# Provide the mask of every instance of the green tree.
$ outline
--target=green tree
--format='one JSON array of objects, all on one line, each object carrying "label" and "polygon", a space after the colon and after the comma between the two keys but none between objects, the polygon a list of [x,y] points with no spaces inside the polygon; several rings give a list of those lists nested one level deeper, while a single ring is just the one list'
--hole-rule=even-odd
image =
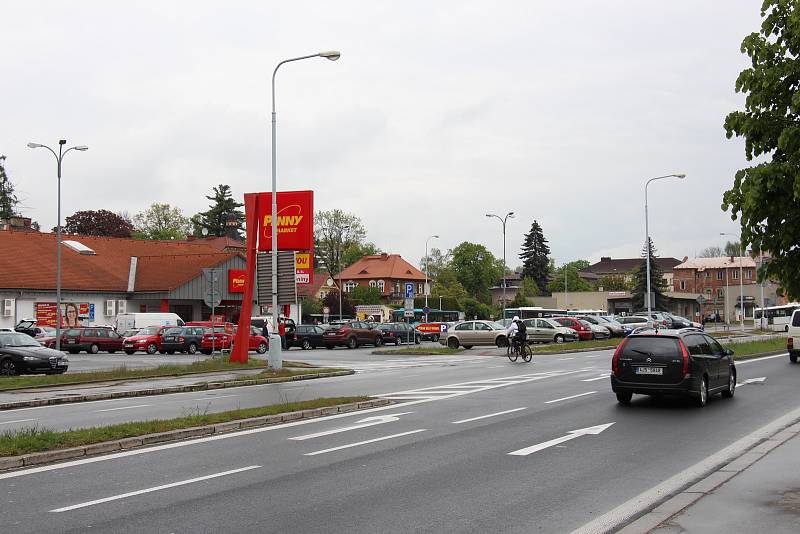
[{"label": "green tree", "polygon": [[488,319],[492,317],[493,311],[490,306],[473,298],[469,297],[464,300],[462,305],[466,318],[471,319],[475,318],[480,319]]},{"label": "green tree", "polygon": [[600,278],[598,286],[603,288],[604,291],[628,291],[631,286],[626,280],[624,276],[618,275],[607,275]]},{"label": "green tree", "polygon": [[15,194],[15,187],[8,177],[4,167],[4,163],[6,156],[0,154],[0,219],[4,219],[7,220],[16,214],[16,208],[19,202],[19,201]]},{"label": "green tree", "polygon": [[366,242],[368,243],[351,243],[345,247],[341,254],[342,268],[343,269],[355,263],[365,256],[379,254],[381,253],[380,249],[378,248],[372,243]]},{"label": "green tree", "polygon": [[352,245],[360,245],[364,243],[366,233],[362,221],[356,215],[337,209],[332,210],[315,212],[315,220],[314,235],[316,263],[324,263],[331,273],[338,273],[340,266],[343,270],[345,266],[342,261],[345,250]]},{"label": "green tree", "polygon": [[132,236],[139,239],[165,240],[176,239],[185,239],[187,234],[191,231],[190,221],[184,216],[179,208],[164,204],[154,203],[146,210],[134,215],[135,231]]},{"label": "green tree", "polygon": [[[330,311],[329,316],[332,319],[339,319],[339,292],[334,290],[327,293],[323,300],[323,306],[328,307]],[[355,317],[355,311],[349,297],[348,293],[342,293],[342,316],[353,318]]]},{"label": "green tree", "polygon": [[446,309],[462,309],[464,300],[468,297],[468,292],[459,281],[453,268],[445,268],[437,274],[436,279],[432,282],[430,301],[434,299],[438,300],[439,296],[443,298],[442,306]]},{"label": "green tree", "polygon": [[761,271],[760,276],[780,280],[789,297],[800,297],[800,246],[800,172],[800,92],[798,88],[800,73],[800,7],[796,1],[779,0],[764,0],[761,9],[762,22],[760,30],[745,37],[740,50],[750,58],[750,66],[739,74],[735,86],[736,92],[746,94],[744,110],[728,113],[724,124],[727,137],[742,137],[745,142],[745,154],[748,161],[759,160],[757,164],[737,171],[733,185],[723,196],[722,209],[731,211],[732,220],[740,219],[742,245],[751,246],[756,254],[764,250],[773,258]]},{"label": "green tree", "polygon": [[[204,228],[207,232],[207,236],[226,236],[229,228],[233,228],[237,237],[241,239],[241,229],[244,224],[245,216],[240,209],[243,205],[232,197],[230,185],[220,184],[213,188],[212,196],[205,196],[211,203],[208,211],[196,213],[191,219],[193,236],[201,236]],[[230,221],[236,224],[231,227],[227,226]]]},{"label": "green tree", "polygon": [[521,281],[520,286],[513,300],[509,303],[507,307],[517,307],[530,306],[531,304],[529,298],[535,297],[541,295],[537,282],[534,279],[523,277]]},{"label": "green tree", "polygon": [[541,294],[546,290],[549,279],[549,259],[550,249],[548,245],[548,240],[544,237],[542,229],[538,222],[534,219],[530,231],[526,234],[522,247],[522,251],[519,257],[523,262],[522,276],[533,279],[536,283]]},{"label": "green tree", "polygon": [[310,322],[311,319],[311,315],[317,315],[322,313],[323,305],[322,301],[316,298],[312,297],[306,297],[302,302],[303,322]]},{"label": "green tree", "polygon": [[75,212],[73,215],[66,217],[63,229],[66,233],[93,236],[124,237],[130,237],[134,231],[134,227],[131,222],[119,215],[107,210],[102,209],[100,210],[87,210]]},{"label": "green tree", "polygon": [[427,257],[423,256],[420,261],[419,267],[423,272],[427,272],[430,280],[436,280],[436,279],[441,271],[449,266],[451,251],[444,253],[438,248],[431,248]]},{"label": "green tree", "polygon": [[[650,250],[650,281],[651,291],[654,295],[654,301],[651,305],[651,309],[656,310],[663,310],[667,309],[669,302],[669,298],[664,294],[668,290],[666,282],[663,277],[663,271],[656,261],[657,257],[657,252],[650,238],[648,243]],[[631,295],[632,305],[634,310],[646,310],[647,308],[644,297],[647,291],[647,253],[646,244],[642,251],[642,261],[634,273],[633,285],[631,289]]]},{"label": "green tree", "polygon": [[551,263],[551,268],[550,281],[547,286],[547,290],[551,293],[557,293],[564,292],[565,287],[565,275],[567,284],[567,291],[572,292],[591,291],[592,287],[587,281],[579,276],[579,272],[585,269],[590,265],[588,261],[584,260],[577,260],[557,268]]},{"label": "green tree", "polygon": [[380,304],[382,295],[380,289],[374,287],[358,285],[351,291],[349,295],[353,305],[373,305]]},{"label": "green tree", "polygon": [[488,289],[503,277],[502,260],[498,260],[482,245],[468,242],[464,242],[453,249],[450,264],[458,280],[471,296],[488,303],[489,297]]}]

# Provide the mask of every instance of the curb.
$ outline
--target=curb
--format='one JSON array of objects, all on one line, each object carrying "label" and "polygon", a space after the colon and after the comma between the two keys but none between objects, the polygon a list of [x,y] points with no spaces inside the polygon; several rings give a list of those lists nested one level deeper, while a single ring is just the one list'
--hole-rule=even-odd
[{"label": "curb", "polygon": [[795,423],[778,431],[765,439],[751,449],[743,451],[741,455],[675,495],[618,531],[618,534],[635,534],[648,533],[656,529],[700,500],[711,493],[737,475],[747,469],[760,460],[774,449],[800,434],[800,423]]},{"label": "curb", "polygon": [[305,380],[351,375],[356,372],[352,370],[340,371],[261,379],[250,379],[231,381],[197,383],[183,386],[171,386],[167,387],[105,393],[97,393],[67,397],[61,397],[0,403],[0,411],[19,408],[46,406],[81,402],[143,396],[221,389],[236,387]]},{"label": "curb", "polygon": [[787,354],[787,349],[782,349],[780,350],[772,351],[768,352],[745,355],[738,358],[737,359],[734,353],[734,362],[751,360],[752,359],[756,359],[761,357],[778,355]]},{"label": "curb", "polygon": [[78,447],[41,452],[9,457],[0,457],[0,471],[43,464],[129,449],[154,444],[225,433],[239,430],[272,425],[303,419],[307,419],[389,405],[392,401],[385,399],[372,400],[332,406],[238,420],[210,425],[181,429],[160,433],[150,434],[113,441],[97,443]]}]

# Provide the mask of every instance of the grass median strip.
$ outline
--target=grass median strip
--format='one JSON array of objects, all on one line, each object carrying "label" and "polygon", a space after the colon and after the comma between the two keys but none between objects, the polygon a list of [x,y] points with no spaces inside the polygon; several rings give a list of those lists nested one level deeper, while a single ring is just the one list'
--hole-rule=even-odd
[{"label": "grass median strip", "polygon": [[538,345],[531,345],[533,352],[543,352],[564,353],[573,352],[577,350],[613,348],[614,348],[625,338],[611,338],[603,340],[589,340],[585,341],[569,342],[561,344],[550,343]]},{"label": "grass median strip", "polygon": [[758,354],[786,350],[787,341],[785,337],[776,337],[775,339],[750,341],[739,343],[731,343],[726,345],[726,348],[731,348],[734,352],[734,359],[737,359],[755,354]]},{"label": "grass median strip", "polygon": [[[232,371],[246,369],[266,369],[266,362],[262,360],[249,360],[247,364],[231,363],[226,358],[224,360],[214,359],[193,362],[185,365],[174,364],[145,369],[133,369],[122,366],[105,371],[86,372],[58,375],[41,375],[6,377],[0,378],[0,391],[14,390],[40,386],[82,384],[100,381],[182,376],[202,373]],[[292,374],[304,374],[321,372],[323,370],[303,366],[304,370],[296,369],[283,369],[277,372],[268,370],[256,375],[252,375],[247,378],[259,377],[257,378],[288,376]],[[283,364],[288,365],[289,361]]]},{"label": "grass median strip", "polygon": [[289,402],[273,405],[214,413],[194,413],[178,418],[125,423],[101,427],[58,431],[35,427],[3,432],[0,436],[0,456],[15,456],[24,454],[82,446],[109,441],[201,426],[223,423],[245,419],[366,401],[373,399],[367,396],[321,398],[307,401]]},{"label": "grass median strip", "polygon": [[444,347],[416,348],[406,347],[408,348],[389,349],[385,349],[373,351],[373,354],[388,355],[398,354],[413,355],[449,355],[458,354],[464,351],[466,349],[460,348],[455,349]]}]

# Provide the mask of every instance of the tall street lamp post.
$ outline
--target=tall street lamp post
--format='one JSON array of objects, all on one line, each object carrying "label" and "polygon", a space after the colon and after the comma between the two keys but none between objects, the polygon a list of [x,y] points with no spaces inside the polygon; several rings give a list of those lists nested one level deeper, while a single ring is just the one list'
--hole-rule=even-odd
[{"label": "tall street lamp post", "polygon": [[338,60],[341,54],[337,51],[327,51],[314,54],[284,60],[278,63],[273,72],[272,79],[272,111],[271,115],[272,123],[272,160],[271,164],[272,176],[272,218],[271,222],[272,242],[271,266],[272,270],[271,282],[272,286],[272,309],[273,331],[270,336],[269,351],[269,366],[278,369],[282,367],[280,338],[277,333],[279,316],[278,307],[277,266],[278,242],[277,213],[276,149],[276,116],[275,93],[275,78],[278,70],[282,64],[317,57],[323,57],[332,61]]},{"label": "tall street lamp post", "polygon": [[56,336],[55,346],[56,350],[60,350],[61,335],[61,187],[62,161],[64,156],[72,150],[83,151],[89,150],[87,146],[81,145],[71,147],[65,150],[63,148],[67,141],[65,140],[59,140],[59,149],[57,154],[53,149],[48,146],[42,144],[30,142],[26,145],[30,148],[45,148],[53,154],[57,162],[57,215],[58,221],[56,229],[57,243],[56,293],[57,307]]},{"label": "tall street lamp post", "polygon": [[506,225],[507,219],[514,217],[514,212],[508,212],[502,219],[500,216],[493,214],[486,214],[486,217],[494,217],[501,221],[503,234],[503,275],[502,298],[502,319],[505,319],[506,299]]},{"label": "tall street lamp post", "polygon": [[[740,270],[739,276],[740,282],[740,311],[741,315],[740,320],[741,330],[744,331],[744,320],[745,308],[743,290],[743,267],[742,262],[744,255],[743,248],[741,245],[741,238],[740,240],[740,256],[738,259]],[[721,232],[719,236],[724,236],[739,237],[734,234]],[[727,279],[727,270],[726,268],[726,281]],[[763,301],[762,306],[763,308]]]},{"label": "tall street lamp post", "polygon": [[649,179],[646,183],[645,190],[645,209],[646,231],[646,240],[645,244],[646,252],[646,274],[647,278],[646,283],[646,287],[647,293],[645,297],[647,304],[647,308],[648,318],[651,318],[652,311],[651,294],[650,265],[650,246],[649,231],[648,208],[648,187],[651,182],[672,177],[684,179],[686,175],[682,173],[680,174],[670,174]]},{"label": "tall street lamp post", "polygon": [[[341,235],[337,247],[338,268],[339,272],[339,320],[341,323],[342,317],[342,295],[343,291],[342,280],[341,255]],[[350,229],[350,225],[345,225],[342,229],[342,234]]]},{"label": "tall street lamp post", "polygon": [[[437,238],[438,240],[439,236],[437,235],[432,235],[426,239],[425,254],[425,285],[424,289],[425,297],[425,308],[428,309],[428,292],[429,294],[428,286],[429,270],[428,243],[430,239]],[[428,314],[426,311],[425,316],[425,322],[428,323]]]}]

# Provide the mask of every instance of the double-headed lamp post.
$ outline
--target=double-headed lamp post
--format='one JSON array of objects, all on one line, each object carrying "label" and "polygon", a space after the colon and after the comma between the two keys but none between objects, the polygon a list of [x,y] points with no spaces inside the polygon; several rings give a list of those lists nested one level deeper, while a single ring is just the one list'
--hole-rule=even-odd
[{"label": "double-headed lamp post", "polygon": [[486,217],[494,217],[501,221],[503,234],[503,274],[502,301],[503,299],[502,308],[502,319],[505,319],[506,299],[506,225],[507,219],[514,217],[514,212],[508,212],[502,219],[500,216],[493,214],[486,214]]},{"label": "double-headed lamp post", "polygon": [[278,243],[277,210],[276,149],[276,127],[275,82],[277,71],[283,64],[316,57],[322,57],[334,61],[339,59],[341,54],[337,51],[325,51],[314,54],[284,60],[278,63],[273,72],[272,79],[272,111],[271,115],[272,127],[272,160],[271,164],[272,176],[272,217],[271,221],[272,249],[271,263],[272,271],[271,279],[272,289],[272,309],[273,331],[270,336],[269,351],[269,366],[280,370],[282,366],[280,338],[277,333],[279,316],[278,307],[277,266]]},{"label": "double-headed lamp post", "polygon": [[679,174],[672,174],[651,178],[646,182],[645,191],[645,209],[646,231],[646,240],[645,244],[646,252],[646,285],[647,293],[645,297],[647,304],[647,311],[648,317],[650,320],[652,314],[651,291],[650,268],[650,246],[649,231],[648,208],[648,187],[650,183],[654,181],[673,177],[681,179],[685,178],[686,174],[681,173]]},{"label": "double-headed lamp post", "polygon": [[[425,308],[428,309],[428,294],[429,292],[428,287],[429,269],[428,244],[430,240],[435,238],[437,239],[440,237],[437,235],[432,235],[426,239],[425,254],[425,285],[424,289],[425,297]],[[426,311],[425,316],[425,322],[428,323],[428,314]]]},{"label": "double-headed lamp post", "polygon": [[57,310],[56,335],[55,346],[56,350],[60,350],[61,318],[61,179],[62,161],[65,155],[72,150],[83,151],[89,150],[87,146],[81,145],[71,147],[64,150],[67,140],[59,140],[58,154],[48,146],[42,144],[30,142],[26,145],[30,148],[45,148],[53,154],[57,162],[57,215],[58,221],[56,229],[57,243],[56,289]]},{"label": "double-headed lamp post", "polygon": [[[741,246],[741,238],[740,241],[740,255],[739,259],[740,275],[739,277],[740,281],[740,311],[741,315],[740,319],[741,323],[741,330],[744,331],[744,316],[745,310],[743,290],[743,269],[742,262],[744,255],[743,249]],[[719,236],[724,236],[739,237],[734,234],[721,232]],[[726,282],[728,278],[728,272],[726,268]],[[763,301],[762,306],[763,308]],[[762,313],[763,316],[763,310]]]}]

